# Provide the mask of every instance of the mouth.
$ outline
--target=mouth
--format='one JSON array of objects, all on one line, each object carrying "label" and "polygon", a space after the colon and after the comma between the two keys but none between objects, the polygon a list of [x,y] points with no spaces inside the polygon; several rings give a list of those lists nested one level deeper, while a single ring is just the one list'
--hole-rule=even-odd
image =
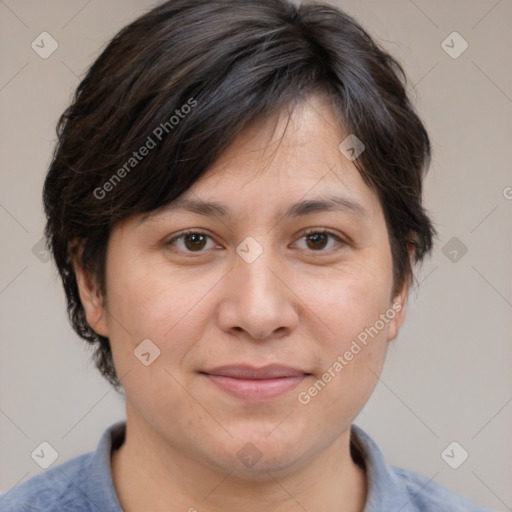
[{"label": "mouth", "polygon": [[248,401],[264,401],[274,398],[292,390],[312,374],[304,370],[280,365],[269,365],[264,367],[258,368],[247,365],[229,365],[198,372],[225,392]]}]

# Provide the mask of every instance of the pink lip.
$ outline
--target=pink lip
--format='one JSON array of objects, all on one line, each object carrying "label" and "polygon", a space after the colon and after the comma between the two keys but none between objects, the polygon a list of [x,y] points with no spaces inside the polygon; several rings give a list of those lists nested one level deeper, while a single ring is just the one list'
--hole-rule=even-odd
[{"label": "pink lip", "polygon": [[310,374],[302,370],[279,365],[271,365],[260,368],[256,368],[246,365],[240,365],[236,366],[224,366],[201,372],[210,380],[229,393],[243,399],[254,401],[261,401],[270,399],[280,395],[294,388]]}]

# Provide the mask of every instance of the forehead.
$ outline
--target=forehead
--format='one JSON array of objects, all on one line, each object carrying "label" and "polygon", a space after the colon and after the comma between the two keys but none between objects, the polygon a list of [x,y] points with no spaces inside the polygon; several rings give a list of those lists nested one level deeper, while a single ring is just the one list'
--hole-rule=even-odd
[{"label": "forehead", "polygon": [[275,217],[290,218],[325,211],[339,211],[369,223],[381,210],[377,196],[364,182],[353,162],[349,161],[339,149],[340,142],[348,135],[336,118],[329,103],[323,97],[313,96],[297,106],[291,114],[287,111],[282,111],[272,116],[257,121],[245,128],[230,146],[192,187],[166,207],[164,211],[188,211],[202,215],[233,220],[242,215],[255,215],[259,209],[275,210]]}]

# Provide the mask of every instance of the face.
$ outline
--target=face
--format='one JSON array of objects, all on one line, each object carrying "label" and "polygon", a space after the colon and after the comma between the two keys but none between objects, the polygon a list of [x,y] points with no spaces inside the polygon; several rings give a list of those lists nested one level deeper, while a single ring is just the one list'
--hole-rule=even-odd
[{"label": "face", "polygon": [[[96,297],[93,281],[77,269],[82,299],[91,327],[110,339],[116,369],[126,392],[128,420],[162,449],[168,449],[222,471],[276,472],[305,464],[345,434],[373,390],[384,359],[388,341],[395,337],[404,319],[406,286],[393,298],[392,260],[385,220],[377,196],[366,186],[355,167],[337,148],[348,134],[338,127],[327,103],[313,96],[294,111],[285,131],[287,115],[249,127],[211,168],[207,174],[180,198],[198,202],[202,209],[171,208],[146,218],[131,218],[118,225],[111,234],[106,259],[106,302]],[[244,466],[242,454],[252,449],[263,457],[253,469]],[[340,198],[339,202],[290,210],[292,205],[307,201],[326,201],[327,196]],[[226,216],[204,206],[212,201],[226,209]]]}]

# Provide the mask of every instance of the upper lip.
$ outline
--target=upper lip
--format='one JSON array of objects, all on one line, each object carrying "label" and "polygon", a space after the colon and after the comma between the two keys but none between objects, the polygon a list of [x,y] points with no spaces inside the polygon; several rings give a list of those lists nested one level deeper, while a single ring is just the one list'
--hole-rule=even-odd
[{"label": "upper lip", "polygon": [[199,372],[211,375],[223,376],[242,379],[267,379],[287,377],[294,377],[308,374],[310,373],[303,370],[282,365],[273,364],[257,368],[249,365],[241,364],[239,365],[229,365],[221,366]]}]

